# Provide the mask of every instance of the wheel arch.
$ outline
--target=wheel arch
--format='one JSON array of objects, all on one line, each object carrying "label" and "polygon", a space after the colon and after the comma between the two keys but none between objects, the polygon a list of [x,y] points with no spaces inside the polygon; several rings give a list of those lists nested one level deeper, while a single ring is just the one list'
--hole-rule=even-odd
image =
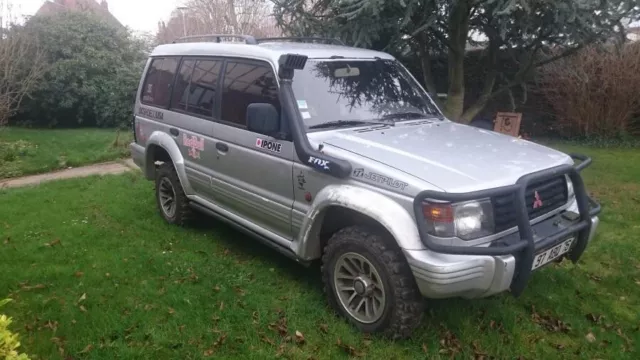
[{"label": "wheel arch", "polygon": [[178,146],[173,138],[167,134],[162,132],[157,131],[152,133],[146,143],[145,156],[145,161],[144,174],[147,179],[155,179],[156,163],[158,161],[164,162],[168,161],[172,162],[183,188],[185,194],[190,195],[194,193],[188,181],[183,157]]},{"label": "wheel arch", "polygon": [[424,249],[418,233],[414,219],[402,206],[388,196],[375,191],[351,185],[331,185],[326,187],[317,194],[310,210],[306,216],[298,235],[291,245],[293,251],[303,260],[314,260],[321,257],[323,247],[330,236],[341,228],[352,225],[362,224],[382,229],[395,239],[399,247],[404,249],[419,250]]}]

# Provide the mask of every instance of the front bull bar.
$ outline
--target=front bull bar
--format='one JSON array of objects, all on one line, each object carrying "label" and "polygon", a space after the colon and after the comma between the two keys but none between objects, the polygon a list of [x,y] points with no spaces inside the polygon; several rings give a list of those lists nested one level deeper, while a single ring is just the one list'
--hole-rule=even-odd
[{"label": "front bull bar", "polygon": [[[518,179],[514,185],[463,193],[450,193],[428,190],[420,192],[414,200],[414,208],[419,234],[426,247],[434,252],[461,255],[484,255],[491,256],[512,255],[516,260],[515,274],[510,286],[511,293],[517,297],[524,291],[531,275],[534,257],[537,251],[550,247],[571,234],[577,234],[577,240],[575,244],[566,256],[576,263],[586,248],[592,223],[591,218],[599,214],[601,210],[601,206],[588,196],[580,172],[591,164],[591,158],[580,154],[569,154],[573,159],[581,161],[576,165],[562,165],[525,175]],[[511,244],[501,244],[497,241],[494,246],[487,247],[471,246],[455,246],[439,244],[428,232],[426,219],[423,214],[423,205],[425,201],[433,200],[453,203],[494,197],[514,193],[514,200],[517,224],[520,240]],[[534,241],[534,236],[527,210],[526,202],[526,190],[529,184],[550,179],[561,175],[567,175],[572,182],[579,212],[579,220],[560,231],[538,241]]]}]

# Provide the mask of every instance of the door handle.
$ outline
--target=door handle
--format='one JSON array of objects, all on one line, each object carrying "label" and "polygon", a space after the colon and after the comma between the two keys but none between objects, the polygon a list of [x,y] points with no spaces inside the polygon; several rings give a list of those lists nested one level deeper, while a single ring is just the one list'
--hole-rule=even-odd
[{"label": "door handle", "polygon": [[221,142],[217,142],[216,145],[216,149],[217,149],[222,152],[228,152],[229,148],[227,144]]},{"label": "door handle", "polygon": [[170,133],[174,136],[178,136],[179,134],[179,133],[178,129],[174,128],[170,128]]}]

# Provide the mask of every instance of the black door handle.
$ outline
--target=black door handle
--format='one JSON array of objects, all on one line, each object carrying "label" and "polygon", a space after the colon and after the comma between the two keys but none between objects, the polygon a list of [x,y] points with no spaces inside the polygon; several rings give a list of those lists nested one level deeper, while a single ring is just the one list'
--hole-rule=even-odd
[{"label": "black door handle", "polygon": [[174,128],[170,128],[170,133],[175,136],[178,136],[179,132],[178,129]]},{"label": "black door handle", "polygon": [[217,142],[216,144],[216,148],[221,151],[224,152],[228,152],[229,148],[226,144],[221,142]]}]

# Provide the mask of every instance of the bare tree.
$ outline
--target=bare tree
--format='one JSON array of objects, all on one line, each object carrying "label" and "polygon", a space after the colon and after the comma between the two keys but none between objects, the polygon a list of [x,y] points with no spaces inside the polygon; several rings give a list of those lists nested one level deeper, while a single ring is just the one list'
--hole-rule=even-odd
[{"label": "bare tree", "polygon": [[22,29],[15,25],[16,21],[11,14],[11,6],[0,0],[0,128],[7,124],[10,117],[16,113],[24,97],[28,95],[36,86],[44,71],[45,62],[42,52],[38,50],[37,40]]},{"label": "bare tree", "polygon": [[612,45],[596,46],[587,47],[575,55],[547,65],[541,68],[537,77],[538,86],[542,94],[546,98],[554,112],[559,131],[569,134],[583,136],[615,136],[627,133],[637,133],[638,129],[633,127],[633,119],[640,115],[640,43],[629,43],[619,48]]},{"label": "bare tree", "polygon": [[174,11],[168,23],[159,23],[158,42],[166,43],[184,35],[198,35],[215,33],[220,34],[247,34],[259,37],[279,36],[281,33],[272,14],[271,3],[266,0],[187,0],[184,9]]}]

